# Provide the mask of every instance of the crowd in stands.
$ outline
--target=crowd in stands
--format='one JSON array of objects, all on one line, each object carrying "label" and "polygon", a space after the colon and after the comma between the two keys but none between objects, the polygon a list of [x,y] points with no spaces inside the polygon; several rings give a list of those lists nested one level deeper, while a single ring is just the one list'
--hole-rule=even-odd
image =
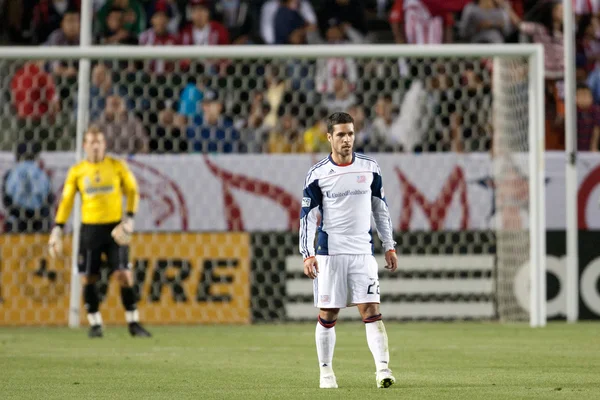
[{"label": "crowd in stands", "polygon": [[[491,63],[486,60],[366,60],[332,58],[315,61],[219,60],[199,61],[95,62],[91,73],[90,118],[104,130],[114,151],[126,153],[165,152],[313,152],[327,150],[324,117],[333,110],[346,110],[355,117],[358,149],[369,151],[487,151],[491,142]],[[93,36],[96,45],[176,46],[181,45],[403,43],[414,44],[535,42],[544,45],[546,82],[546,140],[548,149],[564,149],[564,86],[562,2],[554,0],[323,0],[93,0],[94,17]],[[75,114],[77,62],[35,62],[12,66],[3,86],[11,89],[6,98],[21,122],[10,126],[27,127],[33,139],[55,138],[43,144],[47,149],[60,149],[59,141],[74,134],[43,129],[43,118],[53,118],[53,127],[65,112]],[[79,44],[81,0],[0,0],[0,38],[6,44],[57,46],[75,46]],[[579,150],[598,150],[600,139],[600,0],[572,0],[577,14],[577,102]]]}]

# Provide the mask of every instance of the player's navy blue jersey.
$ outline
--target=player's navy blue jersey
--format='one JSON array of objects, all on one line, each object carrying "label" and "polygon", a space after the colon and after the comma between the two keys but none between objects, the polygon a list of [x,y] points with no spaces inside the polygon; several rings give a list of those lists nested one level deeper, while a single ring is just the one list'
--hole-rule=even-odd
[{"label": "player's navy blue jersey", "polygon": [[[346,165],[337,165],[330,156],[315,164],[309,171],[305,181],[303,194],[300,227],[300,251],[305,258],[316,254],[323,255],[352,254],[372,254],[371,222],[373,217],[380,238],[386,251],[395,248],[391,221],[385,198],[380,168],[374,159],[354,152],[352,162]],[[321,216],[315,252],[314,240],[319,212]]]}]

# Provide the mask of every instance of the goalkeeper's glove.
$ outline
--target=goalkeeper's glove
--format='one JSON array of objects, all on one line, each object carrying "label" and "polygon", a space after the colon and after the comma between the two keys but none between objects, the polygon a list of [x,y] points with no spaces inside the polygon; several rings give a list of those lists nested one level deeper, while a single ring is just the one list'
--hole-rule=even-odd
[{"label": "goalkeeper's glove", "polygon": [[63,247],[63,241],[62,239],[63,231],[62,227],[57,225],[52,230],[50,236],[48,245],[49,247],[49,253],[52,258],[54,258],[58,255],[62,253]]},{"label": "goalkeeper's glove", "polygon": [[121,246],[129,245],[131,241],[132,235],[134,228],[134,223],[133,218],[128,216],[112,230],[111,234],[116,243]]}]

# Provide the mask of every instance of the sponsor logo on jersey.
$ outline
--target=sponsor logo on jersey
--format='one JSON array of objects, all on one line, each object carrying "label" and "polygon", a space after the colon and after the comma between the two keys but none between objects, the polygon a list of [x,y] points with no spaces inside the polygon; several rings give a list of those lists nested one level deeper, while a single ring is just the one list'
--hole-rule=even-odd
[{"label": "sponsor logo on jersey", "polygon": [[311,199],[308,197],[303,197],[302,200],[302,207],[310,207],[311,203]]},{"label": "sponsor logo on jersey", "polygon": [[330,175],[335,173],[335,170],[331,169],[328,174]]},{"label": "sponsor logo on jersey", "polygon": [[361,195],[369,193],[369,190],[362,190],[359,189],[355,190],[347,190],[343,192],[331,192],[329,191],[325,192],[327,198],[337,198],[349,196],[354,195]]},{"label": "sponsor logo on jersey", "polygon": [[366,183],[366,176],[364,175],[361,175],[357,176],[357,183]]},{"label": "sponsor logo on jersey", "polygon": [[[85,177],[84,180],[84,192],[89,195],[108,193],[114,192],[113,191],[115,186],[111,185],[103,185],[95,186],[91,183],[91,179],[89,177]],[[95,181],[97,182],[96,178]]]}]

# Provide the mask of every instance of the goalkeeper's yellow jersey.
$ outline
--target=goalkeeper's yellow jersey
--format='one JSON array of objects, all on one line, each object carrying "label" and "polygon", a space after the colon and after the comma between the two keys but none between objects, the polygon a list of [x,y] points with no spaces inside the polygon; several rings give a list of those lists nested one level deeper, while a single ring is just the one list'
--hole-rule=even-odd
[{"label": "goalkeeper's yellow jersey", "polygon": [[124,161],[106,155],[102,162],[94,163],[82,161],[70,168],[64,186],[61,200],[55,220],[56,224],[63,224],[67,222],[73,205],[76,192],[80,192],[82,200],[82,224],[105,224],[119,222],[122,218],[122,196],[127,195],[127,213],[136,213],[139,201],[137,184],[135,178]]}]

